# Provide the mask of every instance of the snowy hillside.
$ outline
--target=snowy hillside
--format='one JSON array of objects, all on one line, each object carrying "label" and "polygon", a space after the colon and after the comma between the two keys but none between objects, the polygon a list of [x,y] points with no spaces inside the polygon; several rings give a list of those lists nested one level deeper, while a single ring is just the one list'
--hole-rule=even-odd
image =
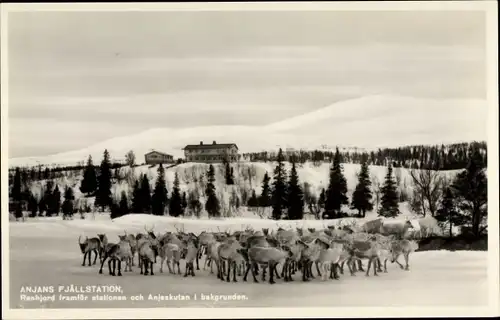
[{"label": "snowy hillside", "polygon": [[169,153],[177,157],[183,157],[182,148],[188,144],[196,144],[200,142],[237,143],[241,153],[290,148],[301,149],[323,149],[324,145],[371,149],[382,147],[398,147],[404,145],[453,143],[459,141],[486,140],[487,134],[486,127],[487,111],[486,102],[481,100],[435,100],[383,95],[375,95],[339,102],[313,112],[272,124],[259,127],[241,126],[216,126],[181,129],[159,128],[148,130],[139,134],[110,139],[83,149],[47,156],[9,159],[9,166],[18,166],[44,164],[72,165],[86,160],[89,154],[95,159],[100,158],[104,149],[108,149],[113,159],[119,160],[123,158],[126,152],[132,149],[142,162],[143,154],[153,149]]},{"label": "snowy hillside", "polygon": [[[224,178],[224,167],[220,164],[215,164],[215,180],[216,191],[223,207],[229,207],[230,194],[235,193],[241,201],[244,192],[248,198],[254,189],[258,196],[261,192],[262,181],[266,171],[272,177],[276,163],[269,162],[265,163],[259,162],[254,163],[242,162],[233,165],[235,181],[235,185],[226,185]],[[197,190],[201,202],[204,203],[204,183],[199,178],[208,172],[209,164],[193,163],[185,163],[166,169],[165,177],[169,196],[173,186],[175,173],[178,174],[181,192],[188,192]],[[309,184],[310,193],[318,197],[322,189],[328,187],[330,163],[323,163],[317,166],[311,163],[296,166],[300,182],[304,187],[304,183]],[[112,185],[113,196],[117,199],[122,191],[126,192],[131,200],[133,181],[142,174],[146,174],[153,189],[156,180],[158,166],[152,167],[146,165],[133,168],[126,166],[119,169],[119,173],[124,179]],[[71,178],[54,179],[56,183],[62,191],[66,185],[74,188],[76,200],[82,199],[93,204],[93,198],[85,199],[79,189],[83,176],[80,174]],[[343,164],[344,174],[346,178],[348,187],[348,196],[350,197],[358,181],[356,176],[360,169],[360,164]],[[394,168],[393,175],[400,178],[400,190],[411,193],[412,184],[409,170],[402,168]],[[387,171],[387,167],[379,166],[369,166],[370,175],[375,178],[382,184]],[[44,180],[32,183],[31,190],[36,195],[40,195]],[[458,171],[445,171],[440,173],[450,180]],[[401,212],[408,212],[407,204],[401,203]],[[285,163],[285,167],[289,173],[291,167],[291,163]]]}]

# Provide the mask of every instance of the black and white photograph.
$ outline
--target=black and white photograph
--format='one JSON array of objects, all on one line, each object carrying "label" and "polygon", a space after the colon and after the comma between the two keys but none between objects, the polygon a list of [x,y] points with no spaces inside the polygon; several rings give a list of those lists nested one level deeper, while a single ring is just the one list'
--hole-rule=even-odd
[{"label": "black and white photograph", "polygon": [[[183,315],[183,310],[195,310],[197,319],[209,317],[216,308],[223,317],[251,317],[254,310],[286,310],[274,315],[307,316],[320,311],[291,311],[303,307],[325,308],[323,315],[381,316],[396,315],[469,315],[498,316],[498,60],[497,3],[493,1],[424,2],[369,2],[315,3],[197,3],[22,4],[2,4],[2,277],[2,292],[5,318],[120,318]],[[258,316],[273,316],[261,311]]]}]

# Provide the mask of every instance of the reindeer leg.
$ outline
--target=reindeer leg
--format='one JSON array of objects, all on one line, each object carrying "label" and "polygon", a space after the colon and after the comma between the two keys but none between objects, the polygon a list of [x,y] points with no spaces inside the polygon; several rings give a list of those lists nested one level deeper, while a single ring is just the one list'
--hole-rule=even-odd
[{"label": "reindeer leg", "polygon": [[92,264],[93,265],[97,264],[96,263],[97,257],[98,257],[98,253],[96,249],[93,250],[93,251],[95,254],[94,260]]},{"label": "reindeer leg", "polygon": [[406,264],[405,269],[407,271],[409,271],[409,253],[406,253],[405,255],[404,253],[405,263]]},{"label": "reindeer leg", "polygon": [[394,262],[395,262],[399,265],[401,269],[404,269],[403,265],[396,259]]},{"label": "reindeer leg", "polygon": [[343,276],[344,273],[344,270],[345,260],[340,264],[340,272]]},{"label": "reindeer leg", "polygon": [[317,260],[315,263],[317,272],[319,277],[323,276],[322,275],[322,274],[319,267],[319,263]]},{"label": "reindeer leg", "polygon": [[277,262],[274,268],[274,272],[275,272],[276,279],[280,279],[280,277],[278,273],[277,268],[278,265]]},{"label": "reindeer leg", "polygon": [[242,262],[242,263],[238,265],[238,275],[240,278],[243,274],[244,262]]},{"label": "reindeer leg", "polygon": [[255,269],[254,265],[255,267],[255,263],[253,261],[252,264],[249,268],[251,269],[254,282],[255,283],[259,283],[259,282],[256,277]]},{"label": "reindeer leg", "polygon": [[175,274],[175,262],[174,260],[172,264],[173,266],[173,273],[172,270],[170,263],[171,261],[172,260],[168,259],[166,260],[166,264],[168,268],[170,274],[173,274],[171,273]]},{"label": "reindeer leg", "polygon": [[122,259],[118,260],[118,274],[116,275],[121,276],[122,276],[121,270],[121,266],[122,262],[121,260]]},{"label": "reindeer leg", "polygon": [[108,262],[108,267],[109,275],[112,275],[111,266],[111,259],[109,259]]},{"label": "reindeer leg", "polygon": [[339,280],[340,276],[339,278],[338,270],[339,266],[338,263],[336,263],[332,265],[333,271],[333,276],[335,280]]},{"label": "reindeer leg", "polygon": [[361,259],[359,259],[358,262],[358,267],[359,271],[363,272],[364,271],[363,266]]},{"label": "reindeer leg", "polygon": [[191,276],[193,276],[194,278],[195,275],[193,262],[190,263],[191,269]]},{"label": "reindeer leg", "polygon": [[385,259],[384,262],[384,273],[385,273],[389,272],[387,270],[387,259]]},{"label": "reindeer leg", "polygon": [[379,273],[383,272],[382,268],[382,264],[379,256],[378,258],[377,256],[376,260],[376,264],[375,264],[377,267],[377,272],[381,272]]},{"label": "reindeer leg", "polygon": [[209,258],[207,257],[204,262],[203,270],[206,270],[206,266],[207,267],[209,262]]},{"label": "reindeer leg", "polygon": [[377,272],[376,263],[376,262],[378,258],[374,258],[374,266],[373,264],[374,269],[373,267],[374,272],[374,276],[378,276]]},{"label": "reindeer leg", "polygon": [[245,272],[243,277],[243,281],[245,282],[247,281],[247,277],[250,270],[249,268],[251,268],[251,266],[249,262],[246,262],[246,267]]},{"label": "reindeer leg", "polygon": [[200,270],[199,265],[199,255],[197,252],[196,257],[196,266],[197,264],[196,270]]},{"label": "reindeer leg", "polygon": [[145,264],[141,263],[141,258],[139,255],[138,259],[138,263],[140,268],[140,274],[143,274],[143,265]]},{"label": "reindeer leg", "polygon": [[269,266],[269,271],[270,275],[269,278],[270,276],[269,282],[270,284],[274,284],[275,283],[274,278],[275,277],[273,277],[276,272],[276,264],[272,263],[270,263]]},{"label": "reindeer leg", "polygon": [[312,270],[312,266],[314,263],[313,261],[309,261],[309,263],[307,265],[308,270],[308,274],[310,278],[315,279],[315,275],[314,277]]},{"label": "reindeer leg", "polygon": [[309,281],[308,277],[307,276],[307,268],[305,267],[306,263],[306,261],[302,261],[301,264],[302,279],[305,283],[305,281]]},{"label": "reindeer leg", "polygon": [[152,261],[150,264],[150,275],[153,276],[154,275],[154,271],[153,268],[154,270],[154,265]]},{"label": "reindeer leg", "polygon": [[87,258],[87,252],[85,252],[83,258],[82,266],[85,266],[86,256]]},{"label": "reindeer leg", "polygon": [[262,266],[262,274],[261,278],[263,278],[260,280],[265,281],[267,271],[267,267],[269,266]]},{"label": "reindeer leg", "polygon": [[292,264],[288,266],[288,280],[290,281],[294,281],[293,277],[292,276],[294,273],[295,275],[295,269],[297,265],[295,260],[294,262],[292,259],[291,263]]},{"label": "reindeer leg", "polygon": [[352,258],[349,258],[346,263],[347,263],[348,268],[350,272],[351,276],[355,276],[355,265],[352,260]]},{"label": "reindeer leg", "polygon": [[238,282],[236,278],[237,264],[236,262],[233,262],[233,282]]},{"label": "reindeer leg", "polygon": [[[230,282],[230,278],[231,266],[232,262],[231,260],[227,260],[227,274],[226,281],[229,282]],[[234,267],[233,268],[234,270]]]},{"label": "reindeer leg", "polygon": [[99,274],[101,274],[104,272],[102,271],[104,263],[107,258],[107,256],[105,256],[101,262],[100,271],[99,269]]},{"label": "reindeer leg", "polygon": [[149,269],[148,271],[149,265],[149,261],[143,261],[143,264],[145,269],[144,273],[145,277],[147,275],[149,275]]},{"label": "reindeer leg", "polygon": [[[372,264],[372,259],[369,259],[368,261],[368,265],[366,273],[366,276],[370,276],[369,275],[370,268]],[[375,266],[374,267],[375,269]]]}]

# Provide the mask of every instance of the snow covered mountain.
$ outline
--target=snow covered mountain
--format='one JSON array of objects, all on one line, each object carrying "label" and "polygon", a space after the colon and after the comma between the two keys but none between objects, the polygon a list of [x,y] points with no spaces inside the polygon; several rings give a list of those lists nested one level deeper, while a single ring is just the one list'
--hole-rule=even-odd
[{"label": "snow covered mountain", "polygon": [[210,126],[179,129],[163,128],[151,129],[138,134],[110,139],[86,148],[47,156],[16,158],[9,159],[9,166],[18,166],[42,164],[73,164],[84,161],[90,154],[95,159],[100,159],[104,149],[108,149],[113,159],[118,160],[123,159],[126,152],[132,150],[137,154],[138,162],[142,162],[143,154],[153,149],[172,154],[176,157],[183,157],[182,149],[185,145],[199,143],[199,141],[225,143],[233,142],[237,144],[241,152],[255,152],[280,148],[310,149],[327,149],[336,147],[372,149],[380,147],[393,147],[416,144],[435,144],[477,140],[487,140],[487,104],[485,100],[437,100],[385,95],[374,95],[339,102],[309,113],[264,126]]}]

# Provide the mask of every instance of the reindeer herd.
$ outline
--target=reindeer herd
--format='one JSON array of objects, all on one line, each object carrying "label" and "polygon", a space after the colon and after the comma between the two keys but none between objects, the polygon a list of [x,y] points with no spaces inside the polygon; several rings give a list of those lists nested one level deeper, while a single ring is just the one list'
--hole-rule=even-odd
[{"label": "reindeer herd", "polygon": [[[130,234],[125,231],[117,243],[109,242],[106,234],[99,234],[95,238],[78,239],[83,258],[82,267],[88,261],[88,266],[95,265],[98,257],[100,262],[99,274],[102,274],[104,265],[107,260],[109,274],[121,276],[122,262],[125,262],[124,272],[131,272],[136,255],[140,274],[154,275],[154,268],[159,256],[160,265],[159,269],[162,274],[165,262],[170,274],[181,274],[181,261],[184,260],[184,277],[195,276],[195,269],[200,270],[200,261],[204,261],[203,270],[210,268],[210,274],[216,273],[219,280],[238,282],[237,277],[243,277],[243,281],[247,281],[247,276],[251,271],[254,282],[259,282],[256,276],[261,275],[261,280],[266,282],[266,273],[269,278],[269,283],[274,284],[276,279],[282,279],[286,282],[293,281],[293,276],[300,271],[302,280],[307,281],[315,278],[313,265],[317,274],[322,280],[339,279],[339,273],[344,274],[345,265],[353,277],[358,270],[364,272],[363,260],[367,260],[366,277],[373,269],[373,275],[387,272],[387,261],[398,264],[401,269],[409,270],[409,255],[419,247],[416,242],[405,238],[406,231],[413,226],[408,221],[398,226],[387,227],[380,218],[366,223],[359,229],[353,225],[340,227],[329,226],[319,230],[312,228],[284,228],[255,230],[248,225],[243,231],[222,231],[214,232],[204,231],[197,235],[180,229],[175,226],[176,232],[154,233],[153,228],[149,229],[145,228],[145,233]],[[405,267],[398,260],[402,255],[405,261]],[[92,253],[96,254],[91,264]]]}]

